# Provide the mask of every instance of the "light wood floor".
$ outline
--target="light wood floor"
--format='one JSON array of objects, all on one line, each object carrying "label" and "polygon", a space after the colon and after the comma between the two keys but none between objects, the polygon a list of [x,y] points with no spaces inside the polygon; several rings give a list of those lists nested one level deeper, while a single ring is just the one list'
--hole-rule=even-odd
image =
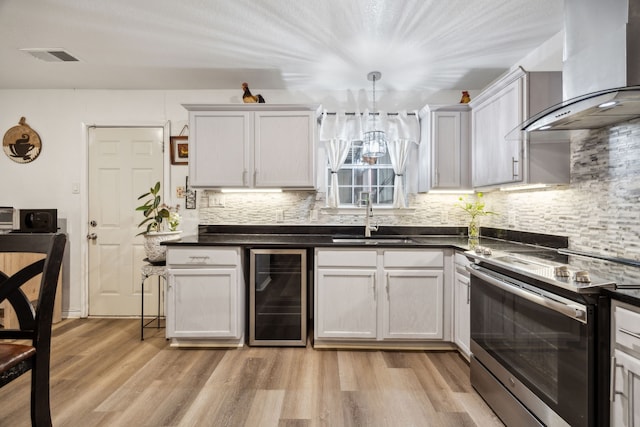
[{"label": "light wood floor", "polygon": [[[78,319],[64,321],[54,326],[52,366],[52,413],[54,426],[281,426],[394,426],[503,426],[470,385],[468,364],[455,352],[348,351],[316,350],[310,348],[269,348],[257,347],[227,350],[169,348],[163,330],[145,329],[145,341],[139,341],[139,324],[137,320]],[[0,389],[0,426],[29,426],[29,374]]]}]

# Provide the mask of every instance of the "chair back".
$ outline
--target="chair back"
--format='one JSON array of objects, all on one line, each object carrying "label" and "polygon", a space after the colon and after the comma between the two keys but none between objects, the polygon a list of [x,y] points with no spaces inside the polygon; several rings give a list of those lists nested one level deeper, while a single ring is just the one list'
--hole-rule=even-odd
[{"label": "chair back", "polygon": [[[14,308],[19,325],[19,329],[0,329],[0,338],[21,339],[30,339],[40,353],[42,346],[44,351],[49,352],[55,299],[59,275],[63,259],[66,242],[66,234],[34,234],[0,234],[0,254],[7,253],[36,253],[45,254],[45,258],[27,266],[10,276],[4,272],[0,272],[0,301],[8,300]],[[41,273],[40,287],[35,308],[20,288],[28,281]]]}]

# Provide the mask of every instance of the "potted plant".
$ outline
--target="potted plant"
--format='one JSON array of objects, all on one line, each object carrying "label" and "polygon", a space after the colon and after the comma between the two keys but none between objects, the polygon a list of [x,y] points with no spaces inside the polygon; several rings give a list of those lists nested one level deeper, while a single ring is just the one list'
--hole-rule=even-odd
[{"label": "potted plant", "polygon": [[468,227],[468,242],[470,249],[475,249],[479,244],[479,232],[480,230],[479,217],[494,214],[494,212],[488,211],[485,210],[485,204],[483,200],[483,193],[478,192],[474,201],[465,200],[461,197],[459,197],[460,204],[457,205],[470,215],[470,221]]},{"label": "potted plant", "polygon": [[146,199],[142,205],[136,208],[136,211],[141,211],[145,218],[137,225],[145,229],[137,234],[145,237],[144,246],[147,256],[148,261],[152,263],[163,263],[166,259],[166,247],[161,245],[160,242],[167,241],[176,240],[180,238],[181,231],[176,229],[181,221],[177,209],[173,209],[163,203],[160,194],[160,182],[158,181],[149,191],[139,196],[137,200]]}]

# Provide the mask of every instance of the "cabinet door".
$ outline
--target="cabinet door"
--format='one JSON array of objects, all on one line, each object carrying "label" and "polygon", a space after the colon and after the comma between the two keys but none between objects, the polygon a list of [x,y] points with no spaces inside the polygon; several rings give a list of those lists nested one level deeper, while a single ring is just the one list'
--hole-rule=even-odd
[{"label": "cabinet door", "polygon": [[377,327],[376,302],[376,269],[333,269],[317,268],[316,292],[315,329],[316,336],[320,338],[362,338],[375,339]]},{"label": "cabinet door", "polygon": [[308,111],[278,112],[255,112],[255,154],[254,187],[314,187],[315,121],[314,114]]},{"label": "cabinet door", "polygon": [[452,189],[462,188],[461,167],[462,151],[461,140],[462,113],[451,111],[437,111],[432,114],[432,121],[431,138],[433,158],[432,178],[433,188]]},{"label": "cabinet door", "polygon": [[462,352],[468,357],[470,356],[470,281],[468,277],[463,274],[456,273],[454,287],[454,341]]},{"label": "cabinet door", "polygon": [[626,353],[616,349],[614,352],[614,358],[612,362],[615,366],[612,388],[611,415],[611,426],[622,427],[640,426],[640,360]]},{"label": "cabinet door", "polygon": [[253,168],[250,168],[250,145],[253,139],[253,113],[247,112],[234,112],[216,111],[208,112],[196,111],[190,113],[189,118],[191,143],[189,149],[189,173],[190,185],[197,187],[242,187],[250,184],[250,179],[248,175],[253,173]]},{"label": "cabinet door", "polygon": [[384,276],[384,291],[381,297],[383,301],[383,338],[394,339],[443,339],[443,270],[385,270]]},{"label": "cabinet door", "polygon": [[472,109],[473,179],[473,186],[478,187],[522,181],[522,142],[517,140],[507,140],[506,137],[515,127],[521,123],[523,115],[523,90],[524,78],[519,78],[510,83],[485,102]]},{"label": "cabinet door", "polygon": [[170,270],[167,297],[167,338],[207,338],[211,337],[230,338],[240,338],[241,332],[239,314],[238,279],[237,270],[232,268],[223,268],[199,269]]}]

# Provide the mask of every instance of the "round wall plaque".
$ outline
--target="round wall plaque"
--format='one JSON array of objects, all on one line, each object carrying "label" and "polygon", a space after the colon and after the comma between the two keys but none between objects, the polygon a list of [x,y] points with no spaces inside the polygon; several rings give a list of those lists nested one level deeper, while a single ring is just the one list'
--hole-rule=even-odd
[{"label": "round wall plaque", "polygon": [[25,117],[21,117],[19,125],[12,127],[5,133],[3,141],[3,149],[6,155],[12,160],[19,163],[28,163],[33,161],[39,156],[42,147],[40,137],[26,122]]}]

